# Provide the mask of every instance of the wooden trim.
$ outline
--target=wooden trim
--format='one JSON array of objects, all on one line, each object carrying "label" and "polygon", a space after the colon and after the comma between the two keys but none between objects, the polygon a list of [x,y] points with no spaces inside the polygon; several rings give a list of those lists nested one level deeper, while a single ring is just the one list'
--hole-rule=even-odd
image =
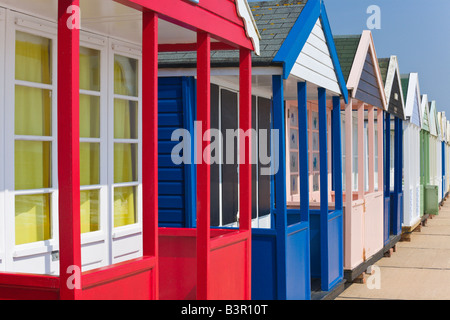
[{"label": "wooden trim", "polygon": [[[197,166],[197,300],[207,300],[210,294],[208,288],[210,277],[209,262],[210,264],[210,205],[210,165],[201,160],[203,157],[203,150],[209,150],[209,145],[210,137],[207,132],[210,128],[211,124],[210,115],[210,49],[211,39],[209,34],[202,32],[197,32],[198,42],[197,59],[198,67],[197,90],[197,119],[202,125],[201,132],[198,133],[199,144],[198,142],[197,158],[199,162]],[[210,155],[210,151],[205,153]]]},{"label": "wooden trim", "polygon": [[[240,139],[240,153],[239,176],[239,203],[239,219],[240,231],[248,231],[248,239],[251,240],[252,210],[252,134],[247,139],[247,144],[245,141],[245,134]],[[251,51],[244,49],[240,49],[240,75],[239,80],[240,84],[239,101],[239,127],[244,133],[252,129],[252,95],[251,91],[252,85],[252,64]],[[245,295],[245,299],[251,300],[251,245],[246,245],[246,252],[247,257],[246,276],[244,277]]]},{"label": "wooden trim", "polygon": [[[142,164],[142,184],[143,206],[142,211],[143,255],[145,256],[158,257],[158,147],[158,14],[149,11],[143,13],[143,29],[142,80],[143,88],[147,88],[142,93],[142,123],[147,124],[142,127]],[[159,287],[158,264],[156,264],[152,282],[155,285],[149,290],[154,290],[152,296],[158,299],[159,293]]]},{"label": "wooden trim", "polygon": [[79,47],[80,39],[79,28],[68,28],[67,23],[72,17],[72,12],[68,13],[69,7],[73,5],[79,6],[79,0],[58,0],[58,7],[58,159],[59,203],[59,233],[60,263],[60,292],[62,300],[78,300],[81,296],[81,284],[76,284],[72,290],[67,285],[71,280],[72,273],[68,273],[71,267],[76,266],[81,272],[81,245],[80,222],[80,182],[79,133]]}]

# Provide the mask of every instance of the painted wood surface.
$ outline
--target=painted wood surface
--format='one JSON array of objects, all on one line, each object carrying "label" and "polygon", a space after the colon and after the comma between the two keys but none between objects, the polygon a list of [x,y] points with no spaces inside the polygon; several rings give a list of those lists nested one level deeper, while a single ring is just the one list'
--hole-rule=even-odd
[{"label": "painted wood surface", "polygon": [[291,74],[312,83],[331,91],[336,94],[340,94],[340,89],[333,63],[320,19],[318,19],[309,37],[295,63],[292,69]]},{"label": "painted wood surface", "polygon": [[379,84],[377,80],[376,70],[374,64],[374,60],[370,52],[368,52],[365,59],[363,68],[356,96],[357,99],[364,102],[372,105],[379,108],[383,108],[383,104],[382,99],[385,99],[380,94],[380,88]]},{"label": "painted wood surface", "polygon": [[404,119],[404,113],[402,93],[401,88],[399,84],[399,79],[397,74],[396,73],[393,83],[391,93],[389,100],[388,108],[388,112],[401,119]]},{"label": "painted wood surface", "polygon": [[[186,27],[195,31],[200,30],[210,33],[214,38],[222,40],[235,46],[237,45],[251,50],[255,49],[253,44],[246,34],[245,27],[255,28],[252,23],[244,23],[241,17],[238,16],[237,11],[236,2],[232,0],[214,0],[202,1],[197,5],[193,5],[185,1],[174,0],[160,1],[136,0],[114,0],[117,2],[141,11],[150,10],[159,13],[161,17],[173,23]],[[258,33],[252,32],[253,35]]]}]

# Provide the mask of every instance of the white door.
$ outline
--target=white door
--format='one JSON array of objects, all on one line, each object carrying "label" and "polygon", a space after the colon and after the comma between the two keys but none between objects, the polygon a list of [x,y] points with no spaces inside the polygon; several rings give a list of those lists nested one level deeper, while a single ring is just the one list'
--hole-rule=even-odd
[{"label": "white door", "polygon": [[142,256],[142,136],[142,98],[142,91],[141,76],[142,72],[141,57],[141,48],[114,40],[109,43],[109,71],[108,136],[108,158],[109,218],[111,234],[111,263],[118,263]]},{"label": "white door", "polygon": [[7,10],[6,32],[5,97],[4,123],[5,127],[5,169],[5,208],[4,226],[5,244],[5,271],[44,274],[55,274],[58,270],[58,224],[56,208],[58,203],[57,174],[57,131],[56,114],[57,97],[56,82],[57,78],[56,65],[56,25],[51,23]]},{"label": "white door", "polygon": [[81,187],[80,196],[80,210],[82,257],[82,265],[83,271],[89,270],[108,265],[110,262],[108,258],[109,254],[109,242],[110,234],[108,226],[108,191],[107,184],[108,178],[107,163],[108,137],[107,122],[108,108],[108,66],[107,39],[102,37],[82,32],[80,46],[80,183]]},{"label": "white door", "polygon": [[4,216],[4,193],[5,189],[4,182],[4,157],[5,153],[4,148],[4,90],[4,77],[5,73],[4,66],[4,59],[6,47],[5,42],[5,29],[6,13],[4,9],[0,7],[0,129],[0,154],[3,156],[0,156],[0,236],[0,271],[5,271],[5,239],[4,237],[5,233],[3,229],[5,225]]}]

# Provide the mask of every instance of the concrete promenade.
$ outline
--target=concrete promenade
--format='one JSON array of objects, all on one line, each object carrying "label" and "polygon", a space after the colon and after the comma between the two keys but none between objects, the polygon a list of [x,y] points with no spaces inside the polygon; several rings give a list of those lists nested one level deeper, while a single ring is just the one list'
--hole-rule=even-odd
[{"label": "concrete promenade", "polygon": [[385,257],[377,262],[374,274],[365,276],[366,284],[358,284],[354,283],[347,287],[345,291],[338,296],[335,300],[359,300],[374,299],[389,300],[393,299],[408,300],[450,300],[450,199],[448,199],[440,210],[439,215],[429,219],[426,226],[421,228],[421,232],[414,232],[411,237],[411,242],[399,242],[395,253],[390,257]]}]

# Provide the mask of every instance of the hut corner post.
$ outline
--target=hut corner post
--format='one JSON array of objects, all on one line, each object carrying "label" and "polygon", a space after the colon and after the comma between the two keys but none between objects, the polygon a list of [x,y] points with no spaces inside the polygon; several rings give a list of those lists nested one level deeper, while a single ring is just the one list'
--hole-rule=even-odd
[{"label": "hut corner post", "polygon": [[[197,181],[198,185],[197,192],[197,300],[207,300],[210,295],[208,285],[210,278],[210,269],[209,271],[211,245],[210,240],[210,180],[211,172],[210,170],[209,159],[205,159],[197,165]],[[211,125],[210,114],[210,98],[211,94],[210,89],[210,68],[211,46],[211,39],[209,34],[204,32],[198,31],[197,36],[198,45],[197,54],[197,120],[201,122],[202,131],[197,133],[200,142],[197,157],[201,160],[204,154],[210,155],[210,152],[203,153],[203,150],[209,150],[208,141],[210,141],[209,129]]]},{"label": "hut corner post", "polygon": [[[143,104],[142,116],[144,125],[142,129],[143,141],[142,161],[145,164],[142,169],[143,201],[143,255],[158,257],[158,17],[157,13],[150,11],[145,11],[143,14],[143,35],[142,44],[143,52],[142,65],[143,73],[142,75],[143,87],[146,88],[143,92]],[[157,300],[159,297],[159,273],[157,264],[152,275],[152,280],[155,285],[152,295]]]},{"label": "hut corner post", "polygon": [[80,36],[79,29],[74,25],[68,23],[80,17],[73,16],[72,8],[79,7],[79,0],[58,0],[58,107],[58,172],[59,194],[59,239],[60,261],[60,299],[65,300],[76,300],[81,299],[81,245],[80,222],[80,179],[79,138],[79,48]]},{"label": "hut corner post", "polygon": [[247,132],[251,132],[252,126],[252,96],[251,92],[252,82],[252,65],[251,50],[240,48],[240,84],[239,125],[244,135],[240,140],[240,150],[245,150],[240,156],[239,172],[240,186],[240,217],[239,222],[240,230],[248,233],[247,245],[246,250],[248,265],[246,270],[245,293],[245,298],[251,301],[251,231],[252,209],[252,161],[253,157],[252,152],[252,134],[248,135],[247,144],[245,142],[245,137]]},{"label": "hut corner post", "polygon": [[284,94],[284,89],[282,76],[275,75],[272,78],[273,94],[274,129],[279,131],[279,148],[278,160],[276,156],[274,161],[278,161],[278,171],[275,175],[275,202],[276,210],[275,225],[277,232],[276,250],[277,276],[277,300],[286,300],[287,296],[287,285],[286,281],[287,269],[286,251],[287,239],[287,205],[286,182],[286,157],[285,134],[285,117]]},{"label": "hut corner post", "polygon": [[318,88],[318,100],[319,122],[319,138],[320,160],[320,222],[321,270],[321,287],[323,291],[329,291],[329,286],[330,282],[329,275],[329,240],[328,219],[329,215],[328,198],[328,165],[327,122],[327,112],[326,89],[322,88]]}]

